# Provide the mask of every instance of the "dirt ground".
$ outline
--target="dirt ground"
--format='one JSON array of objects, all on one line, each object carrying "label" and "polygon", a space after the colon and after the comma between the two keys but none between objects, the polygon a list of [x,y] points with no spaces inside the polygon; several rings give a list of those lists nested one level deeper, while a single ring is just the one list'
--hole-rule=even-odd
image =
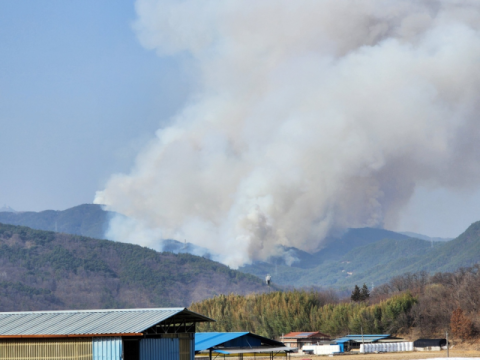
[{"label": "dirt ground", "polygon": [[[428,351],[422,352],[418,351],[412,352],[385,353],[377,354],[353,354],[337,355],[333,358],[344,360],[365,360],[369,359],[380,360],[405,360],[437,358],[447,358],[446,350],[444,351]],[[449,350],[449,358],[457,358],[461,357],[466,358],[480,358],[480,350],[465,349],[459,348],[454,348]],[[292,360],[310,359],[313,360],[325,360],[330,357],[327,356],[303,355],[290,356]]]}]

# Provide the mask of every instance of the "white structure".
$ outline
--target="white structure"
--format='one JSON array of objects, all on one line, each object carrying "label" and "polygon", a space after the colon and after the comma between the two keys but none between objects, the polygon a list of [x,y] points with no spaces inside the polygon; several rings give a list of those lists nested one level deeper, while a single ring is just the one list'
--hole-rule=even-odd
[{"label": "white structure", "polygon": [[360,344],[360,353],[366,353],[387,352],[393,352],[412,351],[414,350],[413,346],[413,342],[396,342],[392,343],[380,343]]},{"label": "white structure", "polygon": [[302,347],[303,352],[309,351],[313,351],[314,356],[315,355],[329,355],[340,352],[340,346],[338,345],[306,345]]}]

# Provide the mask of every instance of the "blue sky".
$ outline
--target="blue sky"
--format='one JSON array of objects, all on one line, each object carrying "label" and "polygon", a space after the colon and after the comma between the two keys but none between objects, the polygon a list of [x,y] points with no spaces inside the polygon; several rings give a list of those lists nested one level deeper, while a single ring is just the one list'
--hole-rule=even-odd
[{"label": "blue sky", "polygon": [[[0,1],[0,206],[7,204],[17,210],[65,209],[83,203],[91,203],[96,191],[102,189],[111,173],[128,172],[137,153],[187,100],[191,92],[193,81],[185,72],[179,57],[161,57],[141,46],[131,26],[136,16],[133,0],[99,1],[88,0],[76,1],[50,0],[33,2],[21,1]],[[453,193],[442,190],[425,190],[419,189],[402,216],[397,230],[414,231],[433,236],[456,236],[472,222],[480,219],[480,192]]]},{"label": "blue sky", "polygon": [[0,3],[0,123],[0,203],[9,205],[18,210],[64,209],[81,203],[92,202],[95,191],[103,186],[108,176],[115,172],[128,170],[137,151],[154,133],[184,102],[189,92],[188,80],[182,75],[178,59],[160,58],[140,45],[131,27],[135,14],[133,1],[55,1],[42,2],[8,1]]}]

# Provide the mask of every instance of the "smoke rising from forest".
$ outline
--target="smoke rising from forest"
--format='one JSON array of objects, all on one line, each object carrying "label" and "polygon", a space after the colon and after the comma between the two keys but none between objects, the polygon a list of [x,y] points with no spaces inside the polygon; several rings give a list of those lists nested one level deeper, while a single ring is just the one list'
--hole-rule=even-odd
[{"label": "smoke rising from forest", "polygon": [[480,177],[480,108],[480,4],[476,1],[363,1],[331,0],[200,1],[138,0],[136,6],[138,17],[133,26],[142,45],[162,56],[181,56],[198,74],[198,89],[182,110],[156,133],[156,138],[143,149],[130,173],[112,175],[103,191],[98,191],[94,201],[126,216],[112,219],[108,235],[116,240],[157,247],[160,239],[172,238],[206,247],[220,255],[219,260],[233,267],[273,255],[282,256],[279,245],[292,246],[308,251],[318,249],[327,234],[347,227],[380,226],[392,227],[417,186],[459,188],[475,187]]}]

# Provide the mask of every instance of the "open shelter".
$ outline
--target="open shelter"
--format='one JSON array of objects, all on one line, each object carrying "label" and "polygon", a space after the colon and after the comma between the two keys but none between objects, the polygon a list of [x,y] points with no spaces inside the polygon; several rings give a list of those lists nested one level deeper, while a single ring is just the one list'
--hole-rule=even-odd
[{"label": "open shelter", "polygon": [[287,357],[287,354],[294,349],[287,347],[281,342],[263,337],[249,332],[206,332],[204,333],[197,333],[195,339],[195,352],[208,354],[209,358],[212,359],[220,355],[235,355],[242,360],[245,354],[255,357],[259,354],[264,356],[267,355],[272,359],[276,356],[281,355]]}]

